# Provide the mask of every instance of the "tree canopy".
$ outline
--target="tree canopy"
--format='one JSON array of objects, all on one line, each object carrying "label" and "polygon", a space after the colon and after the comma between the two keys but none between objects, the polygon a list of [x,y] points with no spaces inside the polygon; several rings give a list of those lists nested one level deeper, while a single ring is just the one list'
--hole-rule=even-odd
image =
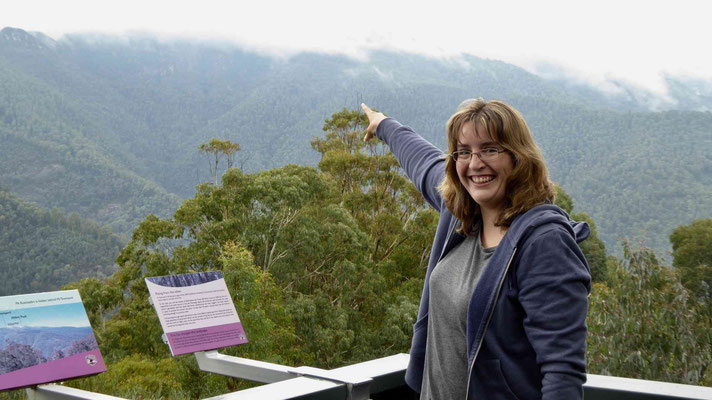
[{"label": "tree canopy", "polygon": [[705,306],[708,316],[712,317],[712,219],[694,220],[691,224],[677,227],[670,236],[673,249],[673,266],[679,271],[682,283],[690,292],[694,300]]}]

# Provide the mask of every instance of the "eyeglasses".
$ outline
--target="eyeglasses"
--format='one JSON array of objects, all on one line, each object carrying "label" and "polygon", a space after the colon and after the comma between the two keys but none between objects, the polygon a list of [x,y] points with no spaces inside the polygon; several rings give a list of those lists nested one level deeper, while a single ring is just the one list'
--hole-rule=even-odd
[{"label": "eyeglasses", "polygon": [[501,153],[508,152],[504,149],[501,150],[497,148],[491,147],[486,148],[478,152],[474,152],[470,150],[462,150],[456,151],[450,154],[456,162],[467,163],[471,161],[473,155],[477,155],[480,160],[485,161],[493,161],[497,159]]}]

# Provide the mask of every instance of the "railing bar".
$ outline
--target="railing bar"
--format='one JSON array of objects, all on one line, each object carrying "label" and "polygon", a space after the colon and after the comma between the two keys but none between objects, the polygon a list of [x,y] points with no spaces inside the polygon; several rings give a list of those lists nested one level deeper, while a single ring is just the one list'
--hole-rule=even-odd
[{"label": "railing bar", "polygon": [[598,390],[611,391],[647,396],[671,399],[691,399],[712,400],[712,388],[706,387],[665,382],[599,375],[588,374],[586,383],[584,389],[588,388],[594,391]]},{"label": "railing bar", "polygon": [[318,400],[345,399],[346,393],[346,385],[328,381],[302,377],[298,377],[287,381],[283,381],[213,397],[203,400],[261,400],[266,399],[277,400],[313,399]]},{"label": "railing bar", "polygon": [[[212,372],[219,370],[221,374],[245,379],[249,376],[261,375],[266,367],[271,372],[280,366],[279,374],[288,373],[291,379],[211,398],[216,399],[297,399],[302,398],[343,399],[348,391],[346,384],[352,383],[353,398],[368,398],[368,393],[376,393],[402,386],[409,357],[407,354],[399,354],[331,370],[323,370],[307,367],[292,368],[265,363],[261,363],[255,366],[253,360],[241,359],[237,357],[225,356],[215,352],[207,354],[196,354],[200,369]],[[302,377],[296,377],[295,373],[306,375]]]},{"label": "railing bar", "polygon": [[43,384],[33,388],[26,388],[26,393],[29,400],[126,400],[126,399],[118,397],[82,390],[57,384]]},{"label": "railing bar", "polygon": [[199,352],[193,353],[201,370],[227,376],[263,383],[272,383],[295,378],[297,376],[289,372],[293,369],[287,366],[221,354],[216,351],[211,351],[207,352]]}]

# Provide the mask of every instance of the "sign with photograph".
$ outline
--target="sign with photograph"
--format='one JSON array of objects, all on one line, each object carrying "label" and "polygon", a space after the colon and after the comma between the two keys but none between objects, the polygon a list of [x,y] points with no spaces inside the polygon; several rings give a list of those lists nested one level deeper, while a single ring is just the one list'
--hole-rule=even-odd
[{"label": "sign with photograph", "polygon": [[186,274],[144,278],[172,355],[191,353],[247,343],[247,339],[221,272],[215,271]]},{"label": "sign with photograph", "polygon": [[70,290],[32,294],[0,297],[0,390],[4,390],[45,383],[104,372],[106,369],[78,290]]}]

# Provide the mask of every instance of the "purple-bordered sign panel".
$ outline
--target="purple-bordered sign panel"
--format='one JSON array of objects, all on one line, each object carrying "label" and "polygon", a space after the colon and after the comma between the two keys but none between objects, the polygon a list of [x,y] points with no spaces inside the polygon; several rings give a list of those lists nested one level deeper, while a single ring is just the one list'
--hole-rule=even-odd
[{"label": "purple-bordered sign panel", "polygon": [[172,355],[177,355],[209,350],[247,343],[247,339],[221,272],[220,271],[196,273],[145,278],[146,283],[159,319],[167,338]]},{"label": "purple-bordered sign panel", "polygon": [[69,290],[32,294],[0,297],[0,390],[4,390],[45,383],[104,372],[106,368],[79,294],[78,290]]}]

